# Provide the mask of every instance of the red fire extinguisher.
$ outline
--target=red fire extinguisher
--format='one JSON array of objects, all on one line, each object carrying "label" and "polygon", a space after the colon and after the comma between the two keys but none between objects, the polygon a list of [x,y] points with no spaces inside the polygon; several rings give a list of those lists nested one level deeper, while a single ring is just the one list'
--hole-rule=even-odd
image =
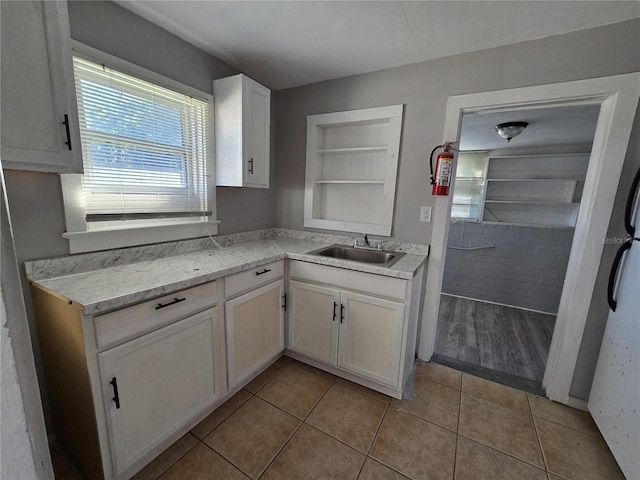
[{"label": "red fire extinguisher", "polygon": [[[451,179],[454,155],[449,151],[451,147],[451,143],[446,143],[443,145],[438,146],[431,151],[430,161],[432,192],[433,195],[448,195]],[[444,150],[442,153],[438,154],[436,158],[435,174],[434,176],[433,161],[433,155],[440,147]]]}]

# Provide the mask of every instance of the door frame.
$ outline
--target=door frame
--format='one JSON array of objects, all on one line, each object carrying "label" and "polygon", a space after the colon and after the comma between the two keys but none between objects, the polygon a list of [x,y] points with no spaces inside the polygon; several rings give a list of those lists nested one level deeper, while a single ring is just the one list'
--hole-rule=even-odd
[{"label": "door frame", "polygon": [[[567,404],[570,399],[569,393],[599,267],[606,236],[640,93],[640,72],[621,75],[448,97],[443,140],[451,142],[459,140],[463,113],[483,111],[491,112],[557,106],[596,104],[601,106],[596,128],[567,270],[545,372],[542,384],[549,399]],[[420,334],[419,358],[429,361],[433,354],[446,253],[452,195],[434,197],[434,218],[424,303],[423,324]]]}]

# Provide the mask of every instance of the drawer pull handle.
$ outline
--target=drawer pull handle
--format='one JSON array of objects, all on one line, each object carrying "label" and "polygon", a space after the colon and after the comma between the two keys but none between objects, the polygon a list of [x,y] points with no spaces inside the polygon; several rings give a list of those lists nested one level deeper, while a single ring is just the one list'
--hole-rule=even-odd
[{"label": "drawer pull handle", "polygon": [[181,302],[186,300],[186,297],[182,297],[184,298],[174,298],[174,300],[165,304],[160,303],[159,302],[155,308],[156,310],[164,308]]},{"label": "drawer pull handle", "polygon": [[115,402],[116,408],[116,409],[120,409],[120,403],[118,390],[116,377],[113,377],[111,381],[109,383],[112,385],[114,393],[114,397],[111,399]]},{"label": "drawer pull handle", "polygon": [[335,301],[333,304],[333,321],[335,321],[337,316],[337,310],[336,312],[337,307],[337,303]]},{"label": "drawer pull handle", "polygon": [[256,272],[256,276],[258,276],[266,273],[271,272],[271,269],[267,269],[265,268],[264,270],[260,272]]},{"label": "drawer pull handle", "polygon": [[249,174],[253,175],[254,173],[254,160],[252,156],[249,161],[249,171],[248,169]]},{"label": "drawer pull handle", "polygon": [[340,307],[341,311],[341,316],[340,323],[342,324],[344,320],[344,310],[345,308],[343,304],[342,303]]},{"label": "drawer pull handle", "polygon": [[282,294],[283,303],[282,307],[286,312],[287,308],[287,296],[286,292],[283,296]]}]

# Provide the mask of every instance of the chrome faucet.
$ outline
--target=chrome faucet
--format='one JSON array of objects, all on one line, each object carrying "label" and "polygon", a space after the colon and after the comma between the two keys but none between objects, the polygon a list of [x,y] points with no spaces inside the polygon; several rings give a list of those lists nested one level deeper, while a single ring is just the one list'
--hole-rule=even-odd
[{"label": "chrome faucet", "polygon": [[374,246],[369,240],[368,235],[369,234],[363,233],[361,240],[356,238],[354,240],[354,248],[368,249],[382,251],[382,242],[380,241],[376,242]]}]

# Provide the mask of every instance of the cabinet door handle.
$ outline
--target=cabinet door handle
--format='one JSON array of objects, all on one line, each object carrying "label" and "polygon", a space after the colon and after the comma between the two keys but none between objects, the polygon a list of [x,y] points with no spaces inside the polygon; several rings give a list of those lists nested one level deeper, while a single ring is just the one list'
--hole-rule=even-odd
[{"label": "cabinet door handle", "polygon": [[286,293],[282,296],[283,300],[283,304],[282,307],[286,312],[287,308],[287,295]]},{"label": "cabinet door handle", "polygon": [[111,381],[109,383],[112,385],[114,393],[114,397],[111,399],[115,402],[116,408],[116,409],[120,409],[120,403],[118,390],[116,377],[113,377]]},{"label": "cabinet door handle", "polygon": [[256,272],[256,276],[258,276],[266,273],[271,272],[271,269],[267,269],[265,268],[264,270],[260,272]]},{"label": "cabinet door handle", "polygon": [[254,160],[252,156],[249,161],[249,170],[248,170],[250,174],[253,174],[254,172]]},{"label": "cabinet door handle", "polygon": [[186,300],[186,297],[182,297],[184,298],[174,298],[174,300],[165,304],[160,303],[159,302],[155,308],[156,310],[164,308],[181,302]]},{"label": "cabinet door handle", "polygon": [[67,139],[64,143],[68,146],[68,150],[72,150],[72,145],[71,141],[70,130],[68,114],[64,114],[64,121],[62,122],[65,126],[66,134],[66,139]]},{"label": "cabinet door handle", "polygon": [[344,320],[344,308],[345,308],[343,304],[340,305],[341,312],[341,316],[340,323],[342,324]]},{"label": "cabinet door handle", "polygon": [[337,307],[337,303],[335,301],[333,304],[333,321],[335,321],[337,316],[337,310],[336,312]]}]

